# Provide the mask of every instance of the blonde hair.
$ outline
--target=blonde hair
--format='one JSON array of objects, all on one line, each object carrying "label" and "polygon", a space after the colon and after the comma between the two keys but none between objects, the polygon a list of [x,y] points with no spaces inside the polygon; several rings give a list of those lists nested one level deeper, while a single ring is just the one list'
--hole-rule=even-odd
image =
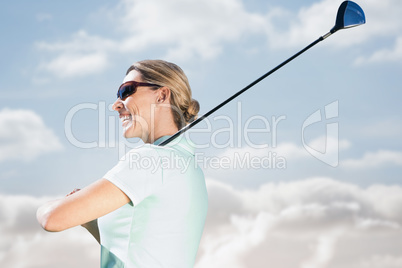
[{"label": "blonde hair", "polygon": [[187,77],[179,66],[173,63],[161,60],[145,60],[134,63],[127,71],[127,75],[130,71],[135,70],[141,73],[143,81],[149,83],[156,84],[160,86],[169,88],[171,93],[170,98],[170,102],[175,123],[179,129],[190,123],[196,119],[200,108],[198,101],[192,98],[192,92]]}]

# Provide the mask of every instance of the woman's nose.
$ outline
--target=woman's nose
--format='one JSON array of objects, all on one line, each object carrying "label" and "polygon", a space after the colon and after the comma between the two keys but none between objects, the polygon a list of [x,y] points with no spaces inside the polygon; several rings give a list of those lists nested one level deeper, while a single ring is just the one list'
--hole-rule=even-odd
[{"label": "woman's nose", "polygon": [[112,108],[113,110],[118,111],[121,109],[122,109],[123,105],[123,104],[120,98],[119,98],[113,103]]}]

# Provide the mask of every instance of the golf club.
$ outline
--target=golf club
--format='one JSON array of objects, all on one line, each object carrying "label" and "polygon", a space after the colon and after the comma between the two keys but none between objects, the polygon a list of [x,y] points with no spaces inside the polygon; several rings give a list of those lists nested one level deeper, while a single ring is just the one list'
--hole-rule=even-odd
[{"label": "golf club", "polygon": [[309,45],[277,66],[254,81],[247,86],[236,93],[208,112],[186,126],[181,129],[176,133],[166,140],[158,146],[163,146],[169,143],[183,133],[194,126],[207,117],[222,107],[235,98],[249,89],[285,65],[312,47],[318,43],[324,40],[334,33],[339,30],[353,27],[358,26],[366,22],[364,13],[361,7],[357,4],[351,1],[344,1],[339,7],[334,27],[326,34],[320,37]]}]

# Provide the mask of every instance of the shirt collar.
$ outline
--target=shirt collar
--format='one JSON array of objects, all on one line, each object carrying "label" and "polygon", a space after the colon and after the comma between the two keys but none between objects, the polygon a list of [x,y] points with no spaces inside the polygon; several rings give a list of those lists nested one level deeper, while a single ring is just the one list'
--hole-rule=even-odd
[{"label": "shirt collar", "polygon": [[158,145],[164,141],[171,137],[171,135],[165,135],[167,136],[163,136],[159,138],[155,141],[154,141],[153,145]]},{"label": "shirt collar", "polygon": [[[182,135],[178,137],[170,142],[170,143],[164,146],[169,147],[179,146],[180,147],[191,154],[195,155],[194,154],[194,144],[190,141],[185,138]],[[156,141],[152,144],[157,146],[160,144],[164,141],[171,137],[171,135],[166,135],[168,136],[163,136],[156,140]]]}]

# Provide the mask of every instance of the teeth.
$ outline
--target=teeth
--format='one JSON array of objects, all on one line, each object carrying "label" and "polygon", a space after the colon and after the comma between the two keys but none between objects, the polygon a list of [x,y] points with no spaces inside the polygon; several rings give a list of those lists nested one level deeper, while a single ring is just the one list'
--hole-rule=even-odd
[{"label": "teeth", "polygon": [[131,115],[126,115],[121,117],[121,121],[123,122],[127,120],[131,120]]}]

